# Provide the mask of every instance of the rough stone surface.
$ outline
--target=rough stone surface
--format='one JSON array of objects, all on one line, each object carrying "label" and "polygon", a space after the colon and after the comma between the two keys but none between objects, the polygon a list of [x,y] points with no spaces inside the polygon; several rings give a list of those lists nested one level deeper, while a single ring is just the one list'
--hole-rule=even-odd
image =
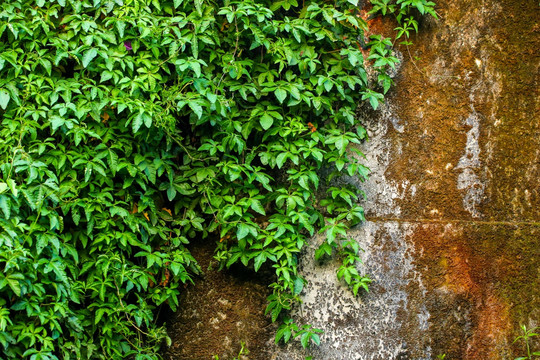
[{"label": "rough stone surface", "polygon": [[[251,339],[250,359],[300,360],[311,354],[315,359],[332,360],[434,359],[442,353],[452,360],[508,360],[524,354],[524,343],[513,343],[521,324],[531,327],[540,325],[540,76],[540,7],[537,0],[439,0],[437,10],[441,19],[424,21],[412,47],[400,49],[404,62],[396,77],[396,85],[386,105],[375,113],[366,111],[361,114],[371,140],[361,146],[373,174],[366,183],[346,178],[366,192],[367,200],[364,205],[368,221],[350,232],[364,250],[361,270],[374,280],[370,292],[355,298],[336,278],[337,263],[316,264],[311,260],[315,246],[324,239],[317,237],[302,259],[301,270],[308,281],[303,293],[303,304],[293,312],[298,319],[325,330],[320,347],[302,350],[298,342],[275,347],[272,326],[260,331],[269,321],[261,314],[237,318],[246,326],[233,339]],[[210,348],[230,338],[230,325],[205,334],[215,339]],[[199,353],[169,359],[207,359]],[[393,26],[385,20],[378,25],[383,31]],[[243,305],[223,314],[238,313]],[[182,315],[191,312],[189,302]],[[203,340],[190,347],[204,346]],[[531,345],[540,350],[538,340]],[[205,289],[216,284],[202,284]],[[230,351],[222,359],[230,359]]]},{"label": "rough stone surface", "polygon": [[193,245],[191,251],[205,272],[204,276],[196,281],[194,286],[187,286],[179,300],[180,307],[176,314],[166,314],[169,334],[172,339],[172,346],[165,351],[164,360],[211,360],[216,356],[221,360],[233,359],[239,354],[242,344],[254,355],[241,356],[241,360],[256,358],[265,351],[264,344],[276,331],[276,327],[264,313],[266,298],[270,292],[267,286],[271,279],[271,273],[266,269],[261,269],[258,274],[245,268],[233,268],[227,271],[217,271],[213,256],[215,245],[211,240]]}]

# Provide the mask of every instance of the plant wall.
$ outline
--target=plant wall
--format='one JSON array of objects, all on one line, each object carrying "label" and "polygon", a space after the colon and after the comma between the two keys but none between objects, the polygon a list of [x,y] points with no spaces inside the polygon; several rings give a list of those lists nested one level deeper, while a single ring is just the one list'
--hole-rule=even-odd
[{"label": "plant wall", "polygon": [[[347,237],[347,228],[365,219],[354,188],[321,185],[329,178],[320,179],[322,169],[332,177],[341,174],[365,178],[369,172],[350,146],[365,140],[366,132],[355,117],[356,106],[366,100],[376,109],[392,81],[385,71],[397,64],[390,48],[393,42],[378,35],[364,40],[367,21],[360,17],[357,0],[318,1],[102,0],[3,0],[0,5],[0,354],[3,359],[158,359],[160,347],[168,341],[164,328],[155,322],[159,306],[178,307],[178,295],[201,271],[186,246],[191,241],[208,237],[216,240],[215,258],[224,268],[238,262],[257,271],[265,264],[276,273],[267,310],[273,321],[283,320],[276,341],[299,337],[303,346],[319,342],[318,329],[297,325],[286,314],[306,283],[297,273],[298,254],[317,230],[327,236],[316,257],[339,255],[344,262],[336,273],[356,294],[371,281],[357,271],[358,245]],[[391,12],[398,16],[401,29],[416,30],[417,23],[406,15],[413,9],[432,13],[434,4],[423,0],[376,1],[372,12]],[[378,75],[368,82],[364,55]]]}]

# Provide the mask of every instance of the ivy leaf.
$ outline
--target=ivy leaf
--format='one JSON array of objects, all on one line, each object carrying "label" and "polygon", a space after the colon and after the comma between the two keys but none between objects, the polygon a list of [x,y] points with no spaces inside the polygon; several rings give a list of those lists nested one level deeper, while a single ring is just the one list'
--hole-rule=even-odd
[{"label": "ivy leaf", "polygon": [[309,346],[310,336],[311,334],[308,332],[306,332],[301,335],[301,343],[303,348],[305,349]]},{"label": "ivy leaf", "polygon": [[24,280],[24,275],[19,273],[14,273],[5,276],[1,275],[0,282],[0,289],[2,289],[7,284],[11,289],[16,296],[21,296],[21,290],[20,281]]},{"label": "ivy leaf", "polygon": [[306,177],[303,176],[298,179],[298,181],[299,185],[303,188],[309,191],[309,187],[308,182]]},{"label": "ivy leaf", "polygon": [[264,130],[268,130],[272,125],[274,121],[274,120],[271,116],[266,113],[264,113],[261,117],[260,119],[260,123],[262,127]]},{"label": "ivy leaf", "polygon": [[56,115],[54,115],[49,118],[53,132],[55,131],[61,126],[65,124],[65,120],[61,117]]},{"label": "ivy leaf", "polygon": [[8,178],[7,183],[9,187],[12,192],[12,193],[16,198],[18,195],[18,191],[17,184],[14,179],[9,179]]},{"label": "ivy leaf", "polygon": [[288,157],[289,153],[285,152],[281,153],[276,157],[276,162],[279,169],[281,169]]},{"label": "ivy leaf", "polygon": [[0,89],[0,107],[5,110],[10,100],[10,96],[8,92],[6,90],[2,89]]},{"label": "ivy leaf", "polygon": [[190,65],[191,68],[194,72],[196,77],[199,78],[201,75],[201,65],[197,62],[192,62]]},{"label": "ivy leaf", "polygon": [[318,334],[312,334],[311,339],[318,347],[320,344],[320,338]]},{"label": "ivy leaf", "polygon": [[116,171],[118,167],[118,155],[111,149],[109,149],[108,152],[107,162],[114,176],[115,173],[116,175]]},{"label": "ivy leaf", "polygon": [[279,88],[275,90],[274,93],[276,97],[279,101],[280,103],[284,103],[283,102],[287,96],[287,92],[283,89]]},{"label": "ivy leaf", "polygon": [[240,223],[237,228],[237,239],[240,240],[246,237],[250,232],[249,227],[245,224],[244,223]]},{"label": "ivy leaf", "polygon": [[255,272],[257,272],[265,261],[266,261],[266,253],[264,252],[260,252],[254,259],[254,268]]},{"label": "ivy leaf", "polygon": [[145,112],[142,113],[142,118],[144,123],[147,128],[150,128],[152,124],[152,117],[149,113]]},{"label": "ivy leaf", "polygon": [[167,197],[169,201],[173,201],[176,196],[176,191],[174,187],[175,186],[170,186],[167,190]]},{"label": "ivy leaf", "polygon": [[98,324],[102,318],[106,311],[106,309],[104,308],[100,308],[96,311],[95,315],[94,324]]},{"label": "ivy leaf", "polygon": [[256,212],[264,216],[266,213],[260,201],[256,199],[252,199],[251,202],[251,208]]},{"label": "ivy leaf", "polygon": [[123,21],[120,20],[116,21],[116,25],[120,38],[123,38],[124,36],[124,32],[126,25],[127,24]]},{"label": "ivy leaf", "polygon": [[64,284],[69,285],[69,282],[68,277],[65,271],[65,266],[63,262],[62,261],[55,257],[57,259],[53,259],[53,260],[48,262],[44,269],[44,273],[46,274],[52,271],[56,275],[57,279],[63,282]]},{"label": "ivy leaf", "polygon": [[369,101],[371,105],[374,110],[377,110],[379,103],[378,99],[375,97],[373,96],[369,98]]},{"label": "ivy leaf", "polygon": [[191,102],[188,102],[188,105],[193,111],[197,116],[200,119],[202,117],[203,111],[202,107],[197,103],[193,101],[189,101]]},{"label": "ivy leaf", "polygon": [[137,133],[142,125],[143,123],[143,116],[144,112],[140,112],[133,118],[132,127],[133,133]]},{"label": "ivy leaf", "polygon": [[298,295],[302,292],[304,285],[304,283],[301,278],[297,277],[294,282],[294,295]]},{"label": "ivy leaf", "polygon": [[91,48],[85,52],[82,58],[82,64],[85,69],[89,64],[97,55],[97,49],[93,48]]},{"label": "ivy leaf", "polygon": [[273,321],[274,323],[277,319],[283,308],[282,305],[278,304],[272,309],[271,314],[272,323]]},{"label": "ivy leaf", "polygon": [[[3,212],[6,219],[8,219],[10,218],[11,210],[11,203],[9,199],[6,195],[0,195],[0,208]],[[3,184],[5,185],[5,183],[0,183],[0,185]]]}]

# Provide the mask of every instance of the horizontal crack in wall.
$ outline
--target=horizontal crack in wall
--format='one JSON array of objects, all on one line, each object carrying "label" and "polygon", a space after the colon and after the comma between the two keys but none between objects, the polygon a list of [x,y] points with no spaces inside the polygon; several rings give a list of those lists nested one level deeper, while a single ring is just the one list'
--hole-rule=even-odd
[{"label": "horizontal crack in wall", "polygon": [[534,226],[540,227],[540,221],[490,221],[474,220],[452,219],[428,219],[424,218],[410,219],[401,218],[385,217],[367,217],[365,221],[372,222],[389,222],[412,223],[426,223],[445,224],[452,223],[477,225],[493,225],[516,226]]}]

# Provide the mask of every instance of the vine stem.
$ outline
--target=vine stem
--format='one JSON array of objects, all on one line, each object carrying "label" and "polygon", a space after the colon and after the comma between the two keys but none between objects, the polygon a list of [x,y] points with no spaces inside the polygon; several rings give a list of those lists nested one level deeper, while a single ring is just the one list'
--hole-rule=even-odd
[{"label": "vine stem", "polygon": [[[132,321],[127,312],[124,313],[127,320],[135,329],[146,336],[152,336],[141,329]],[[116,288],[117,290],[117,294],[119,301],[120,304],[123,310],[125,310],[125,307],[123,303],[122,298],[120,294],[119,288],[116,282],[116,280],[113,280]]]}]

